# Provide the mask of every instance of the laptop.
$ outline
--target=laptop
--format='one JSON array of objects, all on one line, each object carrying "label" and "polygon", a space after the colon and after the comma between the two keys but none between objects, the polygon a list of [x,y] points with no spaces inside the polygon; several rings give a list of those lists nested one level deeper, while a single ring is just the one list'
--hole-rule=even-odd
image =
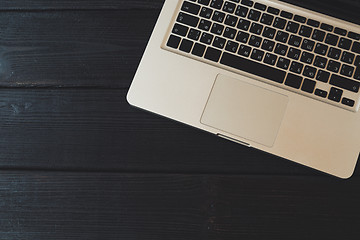
[{"label": "laptop", "polygon": [[360,26],[328,16],[275,0],[166,0],[127,96],[128,102],[132,105],[206,131],[248,147],[252,147],[341,178],[348,178],[353,174],[360,151],[360,40]]}]

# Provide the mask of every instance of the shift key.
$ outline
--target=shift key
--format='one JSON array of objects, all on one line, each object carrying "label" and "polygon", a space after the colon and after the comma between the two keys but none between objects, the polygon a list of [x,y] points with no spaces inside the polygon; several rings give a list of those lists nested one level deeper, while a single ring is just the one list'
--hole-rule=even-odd
[{"label": "shift key", "polygon": [[344,89],[351,91],[356,93],[359,92],[360,82],[355,81],[344,77],[333,74],[330,80],[330,84],[338,87]]}]

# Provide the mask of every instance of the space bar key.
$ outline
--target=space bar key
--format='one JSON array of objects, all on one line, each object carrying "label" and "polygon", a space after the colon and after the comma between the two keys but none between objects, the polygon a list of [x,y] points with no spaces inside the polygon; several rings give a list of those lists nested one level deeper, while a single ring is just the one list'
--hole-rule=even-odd
[{"label": "space bar key", "polygon": [[220,61],[220,63],[233,68],[252,74],[271,80],[279,83],[283,83],[286,75],[286,72],[263,64],[252,61],[241,57],[224,52],[222,57]]}]

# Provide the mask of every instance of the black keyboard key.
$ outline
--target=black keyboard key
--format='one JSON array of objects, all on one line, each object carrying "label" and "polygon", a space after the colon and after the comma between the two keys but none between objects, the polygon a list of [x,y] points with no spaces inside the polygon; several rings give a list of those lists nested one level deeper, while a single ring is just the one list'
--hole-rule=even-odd
[{"label": "black keyboard key", "polygon": [[249,9],[246,7],[242,6],[238,6],[235,12],[236,15],[242,17],[246,18],[245,17],[247,16]]},{"label": "black keyboard key", "polygon": [[215,37],[215,38],[212,45],[215,47],[222,49],[224,48],[226,43],[226,39],[219,37]]},{"label": "black keyboard key", "polygon": [[293,15],[292,13],[286,11],[282,11],[280,15],[281,16],[288,19],[292,19]]},{"label": "black keyboard key", "polygon": [[344,51],[341,58],[341,61],[346,63],[351,64],[353,63],[355,56],[353,53],[348,52]]},{"label": "black keyboard key", "polygon": [[265,53],[265,52],[262,51],[257,49],[253,49],[251,56],[251,59],[253,59],[257,61],[262,61],[263,57]]},{"label": "black keyboard key", "polygon": [[241,3],[241,4],[251,7],[253,6],[254,2],[250,0],[242,0]]},{"label": "black keyboard key", "polygon": [[352,80],[351,79],[340,76],[333,74],[332,75],[330,79],[330,84],[338,87],[344,89],[351,91],[356,93],[359,92],[360,82]]},{"label": "black keyboard key", "polygon": [[319,27],[320,23],[321,22],[312,19],[308,19],[307,24],[314,27]]},{"label": "black keyboard key", "polygon": [[233,16],[231,15],[227,15],[225,19],[225,24],[230,26],[235,27],[238,21],[238,17]]},{"label": "black keyboard key", "polygon": [[300,27],[300,24],[290,21],[289,20],[287,27],[286,26],[286,31],[293,33],[297,33]]},{"label": "black keyboard key", "polygon": [[340,48],[347,50],[349,50],[352,43],[352,41],[348,39],[344,38],[340,38],[340,40],[338,46]]},{"label": "black keyboard key", "polygon": [[255,10],[251,9],[248,15],[248,19],[255,21],[258,21],[260,19],[261,13],[260,11]]},{"label": "black keyboard key", "polygon": [[360,66],[360,55],[358,55],[355,59],[354,65],[358,67]]},{"label": "black keyboard key", "polygon": [[268,7],[267,12],[272,13],[270,14],[278,15],[280,12],[280,10],[276,8],[270,7]]},{"label": "black keyboard key", "polygon": [[304,66],[303,64],[296,62],[292,62],[290,67],[290,71],[297,74],[301,74]]},{"label": "black keyboard key", "polygon": [[299,47],[301,43],[302,39],[301,37],[295,35],[291,35],[288,44],[289,42],[289,45],[297,47]]},{"label": "black keyboard key", "polygon": [[316,82],[312,80],[308,79],[305,79],[301,88],[302,91],[309,93],[313,93],[315,89],[316,85]]},{"label": "black keyboard key", "polygon": [[201,19],[199,24],[198,28],[204,31],[209,31],[212,23],[210,21],[203,19]]},{"label": "black keyboard key", "polygon": [[285,83],[285,85],[292,87],[292,88],[299,89],[302,83],[303,79],[302,77],[289,73],[286,78]]},{"label": "black keyboard key", "polygon": [[212,0],[210,4],[210,5],[212,8],[221,9],[224,1],[222,0]]},{"label": "black keyboard key", "polygon": [[183,11],[196,15],[199,13],[200,9],[200,5],[195,4],[190,2],[184,1],[181,9]]},{"label": "black keyboard key", "polygon": [[212,20],[218,22],[218,23],[222,23],[223,22],[225,18],[225,14],[221,12],[217,11],[215,11],[213,15]]},{"label": "black keyboard key", "polygon": [[189,38],[196,41],[199,39],[201,32],[198,30],[194,29],[190,29],[189,33],[188,34],[188,38]]},{"label": "black keyboard key", "polygon": [[315,53],[325,56],[327,52],[328,48],[328,46],[320,43],[317,43],[315,47]]},{"label": "black keyboard key", "polygon": [[302,16],[296,15],[294,17],[294,21],[301,23],[306,23],[306,18]]},{"label": "black keyboard key", "polygon": [[251,52],[251,48],[250,47],[245,45],[241,45],[239,49],[238,54],[245,57],[249,57]]},{"label": "black keyboard key", "polygon": [[265,55],[264,62],[268,64],[273,66],[273,64],[274,66],[277,60],[277,56],[273,54],[269,53],[266,53]]},{"label": "black keyboard key", "polygon": [[285,78],[286,72],[260,63],[230,54],[225,52],[222,57],[220,63],[221,63],[227,66],[259,76],[279,83],[283,83]]},{"label": "black keyboard key", "polygon": [[322,90],[320,89],[316,89],[315,91],[315,95],[319,96],[323,98],[326,98],[327,96],[327,91]]},{"label": "black keyboard key", "polygon": [[219,35],[222,35],[223,31],[225,27],[222,25],[217,23],[213,23],[211,30],[211,34],[212,33]]},{"label": "black keyboard key", "polygon": [[230,39],[234,39],[236,35],[237,31],[237,30],[234,29],[229,27],[226,27],[224,31],[224,32],[223,36]]},{"label": "black keyboard key", "polygon": [[200,42],[207,44],[211,44],[212,41],[214,36],[210,34],[206,33],[203,33],[201,37]]},{"label": "black keyboard key", "polygon": [[289,68],[290,64],[290,60],[282,57],[279,57],[278,61],[276,66],[282,69],[287,70]]},{"label": "black keyboard key", "polygon": [[341,50],[336,48],[331,47],[329,50],[328,57],[332,58],[333,59],[337,60],[339,59],[341,54]]},{"label": "black keyboard key", "polygon": [[325,43],[329,44],[333,46],[336,46],[338,42],[339,38],[338,36],[330,33],[328,33],[325,40]]},{"label": "black keyboard key", "polygon": [[285,43],[286,43],[289,37],[289,34],[285,32],[281,31],[278,31],[276,35],[276,38],[275,39],[280,42]]},{"label": "black keyboard key", "polygon": [[286,25],[287,21],[286,20],[282,18],[276,17],[273,25],[274,27],[280,29],[284,29]]},{"label": "black keyboard key", "polygon": [[202,7],[200,14],[201,17],[208,19],[210,19],[212,15],[213,11],[212,9],[206,7]]},{"label": "black keyboard key", "polygon": [[334,28],[334,27],[328,24],[324,23],[322,23],[320,27],[322,29],[326,31],[332,32]]},{"label": "black keyboard key", "polygon": [[275,36],[276,30],[272,28],[268,27],[265,27],[264,31],[263,32],[263,36],[267,38],[273,39]]},{"label": "black keyboard key", "polygon": [[305,66],[304,70],[303,75],[310,78],[315,78],[316,74],[316,70],[317,72],[316,68],[309,66]]},{"label": "black keyboard key", "polygon": [[301,62],[305,63],[310,64],[312,63],[314,58],[314,54],[306,52],[302,52],[301,58]]},{"label": "black keyboard key", "polygon": [[215,49],[211,47],[208,47],[205,54],[204,58],[210,60],[214,62],[218,62],[220,58],[222,52],[219,50]]},{"label": "black keyboard key", "polygon": [[327,67],[327,70],[337,73],[339,72],[341,64],[338,62],[331,60],[330,60]]},{"label": "black keyboard key", "polygon": [[354,74],[354,79],[360,80],[360,68],[359,65],[356,69],[356,70]]},{"label": "black keyboard key", "polygon": [[179,48],[179,50],[185,52],[189,53],[191,51],[193,44],[193,42],[187,39],[183,39]]},{"label": "black keyboard key", "polygon": [[198,3],[202,4],[207,6],[208,4],[209,6],[210,0],[198,0]]},{"label": "black keyboard key", "polygon": [[226,45],[225,50],[235,53],[236,53],[239,46],[239,44],[233,41],[231,41],[229,40]]},{"label": "black keyboard key", "polygon": [[240,19],[238,23],[237,28],[243,30],[248,31],[248,30],[250,26],[250,21],[244,19]]},{"label": "black keyboard key", "polygon": [[341,28],[335,27],[334,31],[335,33],[340,35],[345,36],[347,35],[347,30]]},{"label": "black keyboard key", "polygon": [[275,49],[275,53],[279,54],[280,55],[285,56],[287,52],[288,48],[288,46],[278,43],[277,44]]},{"label": "black keyboard key", "polygon": [[340,102],[343,92],[341,89],[339,89],[332,87],[329,94],[328,99],[329,99],[336,102]]},{"label": "black keyboard key", "polygon": [[313,29],[307,26],[303,25],[300,27],[299,35],[300,34],[302,36],[306,37],[310,37],[313,30]]},{"label": "black keyboard key", "polygon": [[264,13],[261,18],[260,22],[267,25],[272,25],[274,18],[272,15]]},{"label": "black keyboard key", "polygon": [[311,40],[307,39],[304,39],[302,44],[301,48],[308,51],[312,51],[314,48],[315,42]]},{"label": "black keyboard key", "polygon": [[342,104],[347,105],[345,106],[353,107],[355,105],[355,101],[347,98],[343,98],[342,100]]},{"label": "black keyboard key", "polygon": [[237,37],[236,36],[236,41],[243,43],[247,43],[248,40],[250,36],[248,33],[241,31],[239,31]]},{"label": "black keyboard key", "polygon": [[322,42],[324,40],[325,36],[325,32],[317,29],[315,29],[312,35],[312,39]]},{"label": "black keyboard key", "polygon": [[258,35],[261,35],[263,29],[263,25],[258,24],[256,23],[252,23],[252,25],[250,29],[250,32]]},{"label": "black keyboard key", "polygon": [[258,9],[262,11],[265,11],[267,7],[266,5],[259,3],[255,3],[254,8]]},{"label": "black keyboard key", "polygon": [[292,59],[297,60],[300,58],[301,51],[297,49],[291,47],[289,50],[288,54],[287,56]]},{"label": "black keyboard key", "polygon": [[227,3],[226,1],[223,7],[223,11],[227,12],[228,13],[232,13],[230,14],[234,13],[236,6],[236,4],[232,3],[227,1]]},{"label": "black keyboard key", "polygon": [[344,64],[343,64],[340,71],[340,74],[345,76],[347,77],[351,77],[353,75],[355,68],[351,66]]},{"label": "black keyboard key", "polygon": [[177,22],[182,23],[189,26],[194,27],[198,26],[199,18],[182,12],[180,12],[177,19]]},{"label": "black keyboard key", "polygon": [[261,44],[262,40],[263,39],[257,36],[253,35],[250,37],[249,44],[249,45],[259,48]]},{"label": "black keyboard key", "polygon": [[202,57],[204,54],[206,47],[205,45],[199,43],[195,43],[194,47],[192,51],[192,54],[199,57]]},{"label": "black keyboard key", "polygon": [[348,35],[349,38],[356,40],[360,40],[360,34],[352,32],[349,32]]},{"label": "black keyboard key", "polygon": [[354,43],[351,50],[352,52],[360,54],[360,43],[358,42],[354,42]]},{"label": "black keyboard key", "polygon": [[327,62],[327,58],[322,57],[318,56],[317,55],[314,62],[314,66],[324,69],[326,66]]},{"label": "black keyboard key", "polygon": [[186,36],[189,28],[187,27],[176,23],[173,28],[172,33],[185,37],[183,36]]},{"label": "black keyboard key", "polygon": [[267,51],[272,52],[274,48],[275,44],[276,43],[272,41],[267,39],[265,39],[264,38],[263,43],[261,47],[262,49]]},{"label": "black keyboard key", "polygon": [[173,48],[177,49],[181,41],[181,38],[177,36],[173,35],[170,35],[169,40],[168,38],[167,46]]},{"label": "black keyboard key", "polygon": [[328,82],[330,77],[330,73],[323,70],[319,70],[316,77],[316,80],[326,83]]}]

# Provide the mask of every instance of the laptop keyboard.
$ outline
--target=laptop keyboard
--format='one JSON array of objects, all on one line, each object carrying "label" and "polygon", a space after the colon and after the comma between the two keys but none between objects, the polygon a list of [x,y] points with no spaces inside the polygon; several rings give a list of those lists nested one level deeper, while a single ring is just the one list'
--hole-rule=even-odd
[{"label": "laptop keyboard", "polygon": [[359,100],[360,76],[360,34],[322,22],[273,7],[269,2],[265,4],[248,0],[185,0],[180,2],[180,7],[176,13],[175,21],[165,43],[166,47],[177,53],[228,69],[243,71],[263,78],[265,81],[312,98],[320,100],[356,112]]}]

